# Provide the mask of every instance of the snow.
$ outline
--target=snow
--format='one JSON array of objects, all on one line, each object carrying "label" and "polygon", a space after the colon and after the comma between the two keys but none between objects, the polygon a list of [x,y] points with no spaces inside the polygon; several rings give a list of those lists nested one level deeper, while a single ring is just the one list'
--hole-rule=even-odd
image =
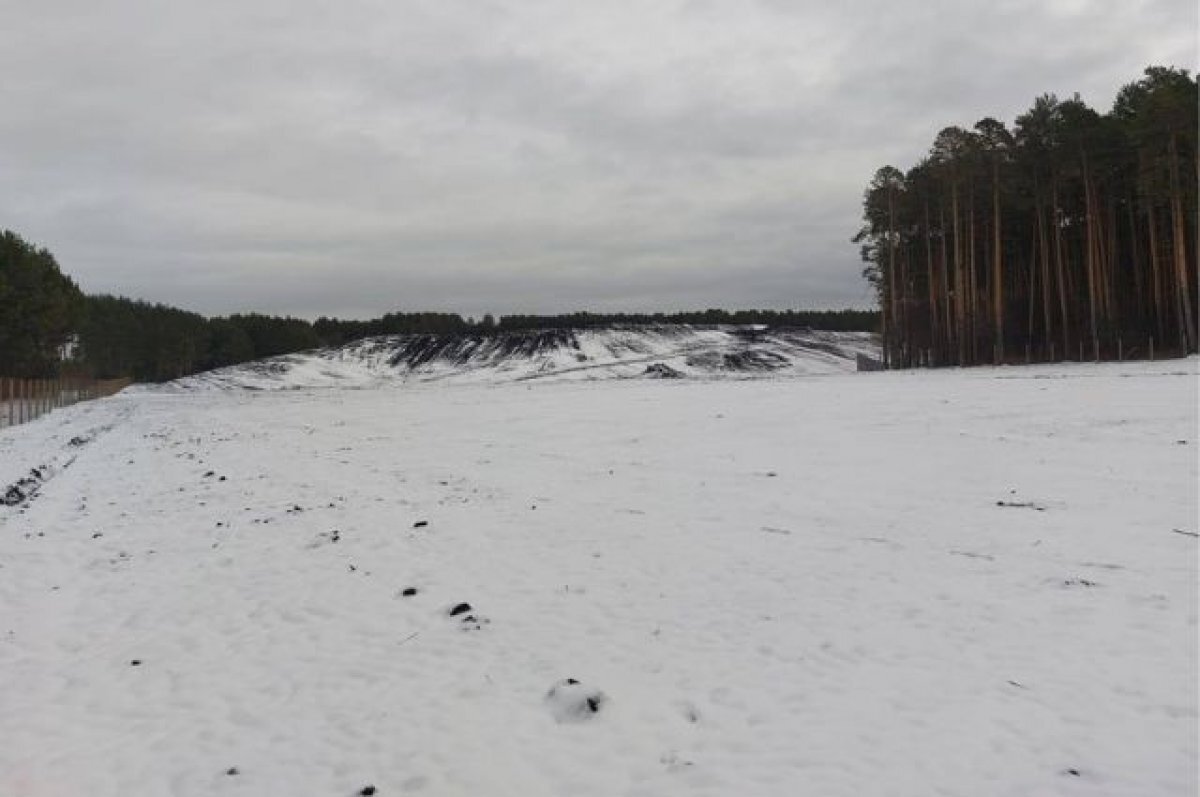
[{"label": "snow", "polygon": [[855,355],[879,356],[879,348],[873,334],[857,332],[835,332],[797,328],[769,329],[760,325],[730,326],[661,325],[613,326],[593,329],[524,331],[488,334],[400,335],[367,338],[340,347],[288,355],[212,371],[177,381],[170,388],[181,391],[224,389],[278,390],[323,387],[374,387],[393,383],[441,381],[493,384],[500,381],[549,380],[554,381],[673,376],[717,378],[847,373],[856,370]]},{"label": "snow", "polygon": [[1195,359],[1165,362],[726,380],[399,380],[356,389],[138,391],[72,407],[0,433],[0,491],[39,468],[35,493],[0,512],[0,795],[354,795],[371,785],[377,795],[970,795],[974,797],[1195,795],[1197,787],[1197,371]]}]

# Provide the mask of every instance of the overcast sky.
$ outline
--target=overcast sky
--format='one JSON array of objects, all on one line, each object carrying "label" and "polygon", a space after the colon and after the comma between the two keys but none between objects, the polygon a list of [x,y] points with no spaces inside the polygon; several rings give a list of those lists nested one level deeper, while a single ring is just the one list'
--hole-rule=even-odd
[{"label": "overcast sky", "polygon": [[0,0],[0,225],[52,250],[84,289],[160,301],[210,314],[246,311],[367,318],[394,309],[493,313],[760,307],[839,307],[869,305],[854,244],[863,187],[879,165],[912,166],[943,126],[995,116],[1009,123],[1041,92],[1074,93],[1106,111],[1117,89],[1152,63],[1196,68],[1195,0],[812,1],[808,0],[373,0]]}]

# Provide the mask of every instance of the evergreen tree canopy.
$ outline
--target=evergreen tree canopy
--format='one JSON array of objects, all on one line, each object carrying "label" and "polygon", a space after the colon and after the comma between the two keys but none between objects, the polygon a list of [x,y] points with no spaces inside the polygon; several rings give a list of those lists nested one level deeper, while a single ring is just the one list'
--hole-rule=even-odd
[{"label": "evergreen tree canopy", "polygon": [[864,193],[863,226],[853,240],[861,245],[865,276],[879,296],[886,358],[894,366],[1004,362],[1011,360],[1147,356],[1155,346],[1159,352],[1195,352],[1197,343],[1197,83],[1186,70],[1151,66],[1141,79],[1122,88],[1109,114],[1099,114],[1076,96],[1067,100],[1044,94],[1009,128],[993,118],[982,119],[971,130],[948,126],[937,135],[926,158],[904,174],[890,165],[879,170]]},{"label": "evergreen tree canopy", "polygon": [[46,377],[55,375],[63,345],[68,343],[80,314],[82,295],[73,281],[61,272],[57,263],[49,251],[33,246],[14,233],[6,230],[0,236],[0,374],[19,377]]}]

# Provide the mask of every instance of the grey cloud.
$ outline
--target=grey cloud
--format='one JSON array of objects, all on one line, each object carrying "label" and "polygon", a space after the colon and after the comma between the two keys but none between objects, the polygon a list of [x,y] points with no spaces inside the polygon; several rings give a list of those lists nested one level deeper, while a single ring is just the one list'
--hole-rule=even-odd
[{"label": "grey cloud", "polygon": [[0,222],[51,248],[85,288],[129,294],[217,313],[251,308],[302,314],[372,315],[398,308],[506,312],[735,306],[868,305],[854,245],[862,187],[879,164],[912,165],[942,125],[971,123],[988,114],[1008,121],[1042,91],[1078,92],[1100,109],[1149,62],[1194,65],[1196,13],[1190,2],[883,2],[819,3],[797,0],[579,4],[529,0],[461,5],[427,1],[179,3],[45,0],[8,13],[0,41],[0,179]]}]

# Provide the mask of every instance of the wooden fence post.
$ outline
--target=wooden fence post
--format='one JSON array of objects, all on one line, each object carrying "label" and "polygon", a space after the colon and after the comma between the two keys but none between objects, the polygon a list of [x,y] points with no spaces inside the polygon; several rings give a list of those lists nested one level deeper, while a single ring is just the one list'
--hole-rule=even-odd
[{"label": "wooden fence post", "polygon": [[54,411],[80,402],[113,395],[133,383],[131,379],[114,379],[102,380],[73,377],[61,377],[34,379],[0,376],[0,429],[30,422]]}]

